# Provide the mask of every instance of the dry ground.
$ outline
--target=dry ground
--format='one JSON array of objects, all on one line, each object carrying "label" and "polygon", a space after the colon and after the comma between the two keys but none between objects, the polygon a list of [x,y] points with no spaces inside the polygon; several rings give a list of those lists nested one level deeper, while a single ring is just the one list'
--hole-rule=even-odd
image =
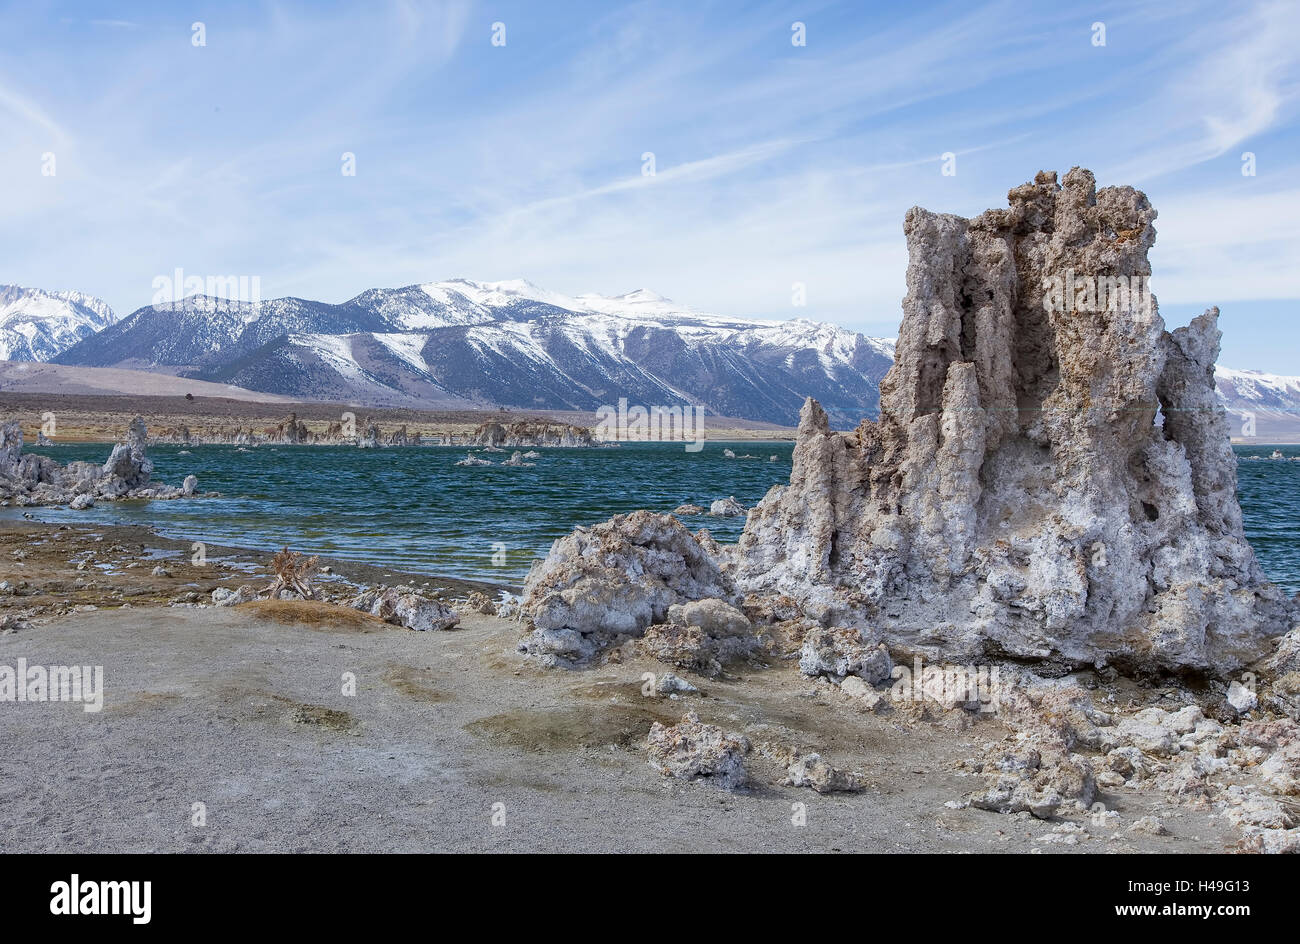
[{"label": "dry ground", "polygon": [[[148,568],[124,568],[147,538],[134,543],[117,534],[112,579],[147,591],[120,601],[104,590],[65,591],[89,609],[33,616],[0,637],[0,665],[103,665],[105,677],[104,709],[93,714],[72,703],[0,703],[0,742],[5,746],[0,791],[0,851],[660,851],[1009,852],[1224,851],[1236,841],[1222,818],[1138,793],[1102,797],[1126,822],[1158,812],[1174,835],[1155,837],[1099,829],[1075,847],[1044,842],[1054,823],[943,805],[979,785],[956,769],[980,741],[1002,733],[998,720],[950,713],[932,724],[865,712],[829,685],[810,682],[785,662],[718,681],[693,678],[701,695],[643,696],[643,672],[663,673],[663,665],[639,659],[582,672],[542,669],[515,651],[521,627],[494,617],[472,616],[450,633],[414,633],[329,604],[258,603],[226,608],[164,605],[191,592],[206,592],[208,577],[177,566],[170,577],[154,578]],[[642,742],[654,721],[674,722],[689,708],[732,732],[821,752],[827,761],[863,772],[869,784],[862,793],[826,795],[774,783],[755,760],[756,785],[740,794],[664,778],[647,765]],[[81,538],[33,524],[0,530],[0,571],[11,584],[20,570],[29,590],[69,579],[55,558]],[[21,613],[36,596],[0,596],[0,613]],[[795,803],[806,804],[806,826],[791,823]],[[206,807],[206,825],[191,825],[196,802]],[[349,674],[356,679],[355,696],[342,692]]]}]

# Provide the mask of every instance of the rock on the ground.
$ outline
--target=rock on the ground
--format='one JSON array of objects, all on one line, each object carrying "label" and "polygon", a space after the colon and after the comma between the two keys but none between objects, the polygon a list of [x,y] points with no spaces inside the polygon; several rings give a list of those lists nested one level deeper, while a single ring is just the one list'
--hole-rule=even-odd
[{"label": "rock on the ground", "polygon": [[750,750],[750,743],[743,736],[726,732],[718,726],[701,723],[696,712],[688,712],[678,724],[666,726],[658,722],[653,724],[647,739],[649,764],[664,775],[684,780],[706,778],[726,789],[733,790],[744,785],[748,778],[743,759]]},{"label": "rock on the ground", "polygon": [[738,501],[733,495],[725,499],[719,499],[712,502],[708,514],[717,517],[733,517],[742,516],[747,513],[745,506]]},{"label": "rock on the ground", "polygon": [[460,616],[438,601],[427,598],[408,588],[380,587],[362,592],[349,603],[352,608],[370,613],[390,623],[418,631],[450,630],[459,624]]},{"label": "rock on the ground", "polygon": [[890,677],[893,663],[878,636],[870,636],[852,626],[838,626],[830,628],[816,627],[805,635],[800,653],[799,668],[803,674],[812,677],[825,675],[838,681],[849,675],[854,675],[874,684]]},{"label": "rock on the ground", "polygon": [[1245,714],[1256,708],[1258,704],[1258,699],[1254,690],[1242,685],[1238,680],[1232,680],[1226,698],[1227,702],[1237,714]]},{"label": "rock on the ground", "polygon": [[822,794],[834,792],[857,792],[863,788],[863,780],[852,772],[839,769],[825,762],[818,753],[800,754],[789,767],[787,783],[790,785],[808,787]]},{"label": "rock on the ground", "polygon": [[649,627],[642,638],[641,646],[648,654],[662,662],[712,678],[720,675],[725,665],[753,654],[760,646],[747,615],[725,601],[717,598],[706,599],[673,605],[668,609],[667,622]]},{"label": "rock on the ground", "polygon": [[236,590],[231,590],[227,588],[219,587],[212,591],[212,602],[218,606],[232,606],[251,601],[257,599],[257,591],[249,585],[242,585]]},{"label": "rock on the ground", "polygon": [[672,673],[668,672],[659,676],[655,687],[656,693],[665,695],[698,693],[699,689],[695,686]]},{"label": "rock on the ground", "polygon": [[847,675],[840,684],[841,692],[854,698],[861,702],[863,706],[869,710],[881,710],[889,704],[889,695],[887,691],[878,691],[857,675]]},{"label": "rock on the ground", "polygon": [[1162,821],[1157,817],[1148,815],[1139,818],[1129,825],[1127,832],[1140,833],[1153,836],[1163,836],[1168,835],[1168,830]]},{"label": "rock on the ground", "polygon": [[1068,802],[1076,810],[1087,809],[1096,798],[1096,785],[1091,764],[1087,758],[1054,750],[1023,748],[1018,752],[1006,754],[986,768],[987,788],[969,795],[970,806],[1002,813],[1028,812],[1038,818],[1044,819],[1053,815]]},{"label": "rock on the ground", "polygon": [[672,605],[707,598],[734,600],[734,588],[700,544],[674,516],[640,510],[588,528],[580,528],[555,542],[546,558],[534,565],[525,582],[521,614],[531,622],[534,632],[521,644],[523,649],[548,664],[574,664],[587,661],[622,638],[640,637],[651,624],[664,621]]},{"label": "rock on the ground", "polygon": [[470,592],[464,600],[454,604],[454,610],[463,615],[475,614],[488,615],[496,615],[498,611],[498,604],[492,600],[488,594],[482,591],[475,590]]}]

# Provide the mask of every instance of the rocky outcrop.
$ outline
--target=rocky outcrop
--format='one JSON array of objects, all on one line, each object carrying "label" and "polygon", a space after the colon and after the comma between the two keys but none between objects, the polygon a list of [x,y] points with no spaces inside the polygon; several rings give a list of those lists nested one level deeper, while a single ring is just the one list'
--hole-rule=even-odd
[{"label": "rocky outcrop", "polygon": [[749,780],[743,759],[752,747],[742,735],[728,733],[718,726],[701,723],[698,715],[690,711],[678,724],[667,726],[657,722],[653,724],[647,739],[647,751],[650,765],[664,775],[686,780],[706,778],[725,789],[734,790],[744,785]]},{"label": "rocky outcrop", "polygon": [[721,599],[707,598],[702,600],[669,606],[665,623],[650,626],[645,632],[641,645],[648,654],[666,664],[715,678],[721,675],[725,665],[751,656],[761,647],[749,619],[742,612]]},{"label": "rocky outcrop", "polygon": [[353,608],[372,614],[387,622],[418,631],[435,631],[452,629],[460,623],[460,616],[439,601],[430,599],[407,587],[379,587],[362,592],[348,604]]},{"label": "rocky outcrop", "polygon": [[1244,537],[1235,492],[1235,463],[1223,410],[1215,401],[1213,371],[1219,340],[1215,308],[1173,332],[1166,331],[1146,282],[1156,213],[1142,193],[1126,186],[1096,190],[1092,173],[1075,168],[1062,181],[1047,173],[1010,192],[1010,206],[970,220],[913,208],[904,221],[910,257],[897,360],[881,385],[881,418],[845,435],[831,431],[825,411],[810,399],[801,415],[789,486],[775,488],[753,511],[727,566],[743,592],[789,595],[820,622],[867,621],[903,649],[963,659],[996,656],[1229,672],[1267,653],[1269,638],[1288,630],[1292,605],[1264,577]]},{"label": "rocky outcrop", "polygon": [[548,663],[579,664],[621,640],[641,636],[648,626],[664,621],[672,605],[707,598],[734,600],[734,589],[715,563],[680,521],[669,515],[638,511],[589,528],[581,528],[555,542],[546,558],[534,564],[525,582],[522,614],[530,620],[534,630],[520,648]]},{"label": "rocky outcrop", "polygon": [[197,495],[197,478],[187,475],[182,489],[152,481],[153,465],[146,452],[148,433],[143,419],[137,416],[129,424],[126,441],[114,446],[109,457],[102,466],[80,460],[63,466],[49,457],[23,454],[23,436],[19,422],[9,422],[0,427],[0,502],[21,505],[68,505],[79,510],[91,507],[99,500],[144,499],[170,499]]},{"label": "rocky outcrop", "polygon": [[291,412],[285,419],[275,426],[266,428],[263,432],[267,442],[286,444],[302,444],[312,441],[313,437],[304,422],[298,419],[297,414]]},{"label": "rocky outcrop", "polygon": [[357,444],[359,448],[379,448],[381,444],[382,431],[378,425],[367,419],[364,425],[363,431],[358,438]]},{"label": "rocky outcrop", "polygon": [[471,445],[505,448],[550,447],[591,447],[599,444],[593,439],[592,429],[566,424],[522,421],[505,425],[494,420],[478,425],[469,441]]}]

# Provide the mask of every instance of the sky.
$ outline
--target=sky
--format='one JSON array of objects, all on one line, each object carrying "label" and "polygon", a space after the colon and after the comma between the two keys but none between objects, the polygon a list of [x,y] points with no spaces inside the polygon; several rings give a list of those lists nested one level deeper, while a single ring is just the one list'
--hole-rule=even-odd
[{"label": "sky", "polygon": [[1300,375],[1300,130],[1300,2],[1134,2],[680,2],[114,3],[0,2],[0,282],[101,296],[122,316],[151,301],[160,274],[258,277],[263,299],[287,295],[339,302],[366,290],[461,277],[489,281],[522,278],[567,295],[650,289],[698,310],[738,316],[829,320],[878,337],[896,335],[905,287],[904,213],[912,205],[969,216],[1006,204],[1006,192],[1040,171],[1090,167],[1101,185],[1130,184],[1145,191],[1159,212],[1151,283],[1170,328],[1217,304],[1224,336],[1221,364]]}]

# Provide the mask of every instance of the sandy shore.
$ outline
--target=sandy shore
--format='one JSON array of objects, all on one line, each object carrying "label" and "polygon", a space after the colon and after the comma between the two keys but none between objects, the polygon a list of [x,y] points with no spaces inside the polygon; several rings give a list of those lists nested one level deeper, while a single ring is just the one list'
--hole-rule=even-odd
[{"label": "sandy shore", "polygon": [[[415,633],[328,603],[262,602],[222,608],[186,605],[190,595],[244,582],[264,560],[255,554],[210,557],[206,570],[167,559],[168,577],[152,575],[155,559],[140,552],[169,542],[125,529],[60,528],[23,522],[0,528],[0,578],[21,590],[0,596],[0,664],[104,666],[104,709],[94,714],[73,703],[0,703],[0,738],[6,746],[6,775],[0,782],[0,851],[546,851],[1215,852],[1231,848],[1238,835],[1208,809],[1168,805],[1159,794],[1122,790],[1101,798],[1126,823],[1158,813],[1172,835],[1154,836],[1088,825],[1088,817],[1053,821],[944,806],[978,786],[961,762],[1008,731],[998,719],[956,711],[928,718],[868,712],[829,683],[809,681],[780,658],[717,681],[691,677],[702,691],[675,697],[643,694],[643,673],[663,674],[664,665],[638,656],[588,671],[544,670],[515,651],[521,627],[492,616],[468,616],[454,632]],[[709,783],[668,780],[647,765],[644,742],[652,722],[674,723],[688,709],[759,744],[768,741],[815,750],[834,765],[860,772],[867,783],[862,793],[821,794],[784,784],[755,754],[750,788],[730,794]],[[1046,838],[1081,824],[1086,827],[1077,845]],[[78,571],[75,563],[92,547],[99,567]],[[794,804],[805,804],[807,825],[793,825]],[[192,826],[195,804],[203,804],[206,825]],[[349,672],[357,682],[354,696],[342,693]],[[452,598],[469,587],[445,585]]]}]

